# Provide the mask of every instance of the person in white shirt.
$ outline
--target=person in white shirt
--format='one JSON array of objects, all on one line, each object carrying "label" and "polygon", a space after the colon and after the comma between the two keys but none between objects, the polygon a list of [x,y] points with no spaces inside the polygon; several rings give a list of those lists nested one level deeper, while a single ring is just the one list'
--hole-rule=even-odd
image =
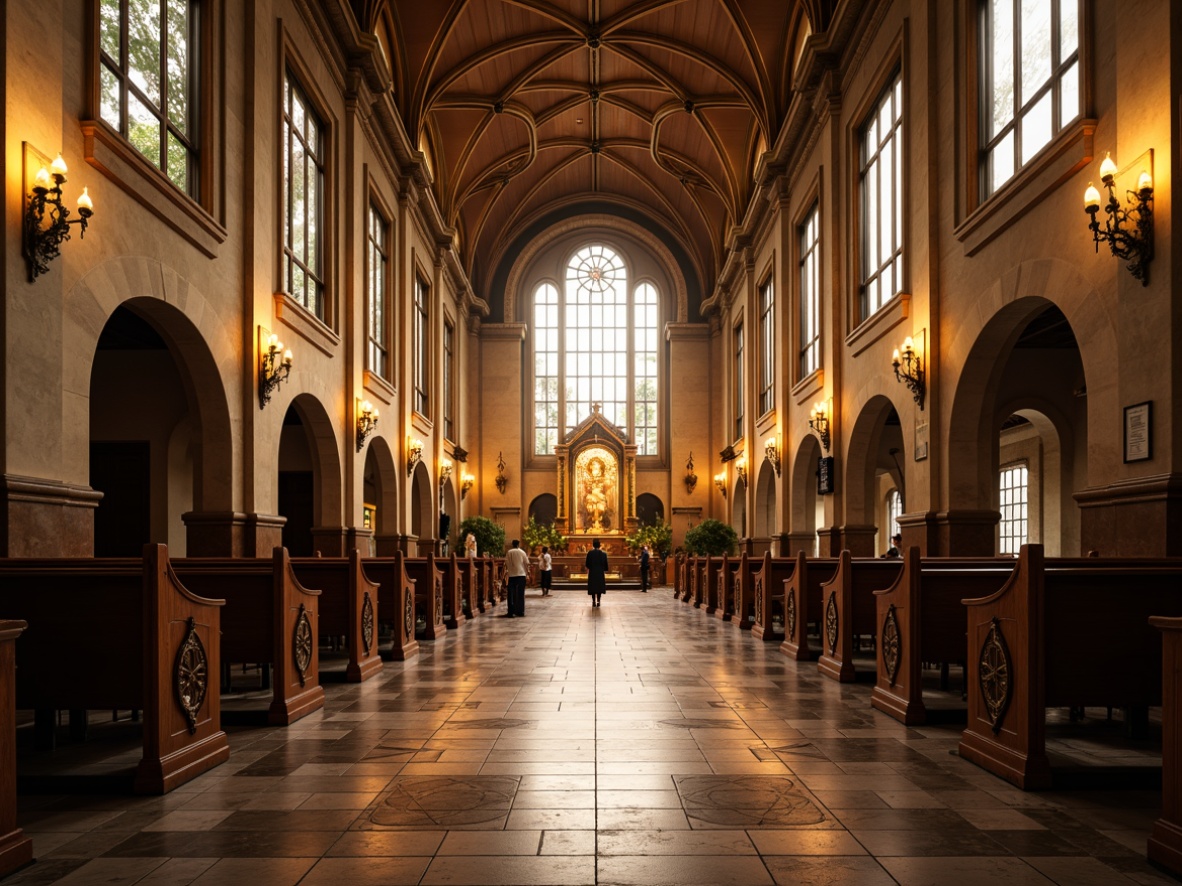
[{"label": "person in white shirt", "polygon": [[506,572],[508,580],[508,610],[507,617],[524,617],[524,594],[529,565],[528,555],[520,547],[519,539],[512,539],[511,548],[506,555]]},{"label": "person in white shirt", "polygon": [[552,559],[547,546],[543,546],[541,555],[540,578],[540,586],[542,590],[542,596],[548,596],[552,585],[551,581],[552,577]]}]

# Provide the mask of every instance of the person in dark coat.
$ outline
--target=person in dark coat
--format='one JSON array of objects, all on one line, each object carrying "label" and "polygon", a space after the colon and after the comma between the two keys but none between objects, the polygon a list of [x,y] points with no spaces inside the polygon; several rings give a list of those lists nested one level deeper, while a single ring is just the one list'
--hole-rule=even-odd
[{"label": "person in dark coat", "polygon": [[639,557],[639,568],[642,593],[647,591],[650,585],[650,553],[647,545],[642,545]]},{"label": "person in dark coat", "polygon": [[588,595],[592,596],[592,605],[596,607],[600,606],[601,597],[606,590],[606,573],[609,568],[607,554],[601,550],[600,540],[596,539],[593,543],[593,549],[587,553],[585,564],[587,571]]}]

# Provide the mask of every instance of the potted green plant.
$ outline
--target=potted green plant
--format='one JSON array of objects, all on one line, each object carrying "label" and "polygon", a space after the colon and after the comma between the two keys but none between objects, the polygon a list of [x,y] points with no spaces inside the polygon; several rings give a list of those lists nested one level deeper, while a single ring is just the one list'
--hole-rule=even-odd
[{"label": "potted green plant", "polygon": [[460,542],[457,548],[463,550],[463,541],[470,532],[476,537],[478,552],[481,556],[490,556],[499,557],[504,556],[506,541],[504,528],[492,520],[483,516],[476,515],[467,517],[460,523],[459,532]]},{"label": "potted green plant", "polygon": [[736,548],[738,540],[736,531],[729,525],[713,518],[705,520],[688,530],[685,537],[685,549],[688,554],[719,556],[732,553]]}]

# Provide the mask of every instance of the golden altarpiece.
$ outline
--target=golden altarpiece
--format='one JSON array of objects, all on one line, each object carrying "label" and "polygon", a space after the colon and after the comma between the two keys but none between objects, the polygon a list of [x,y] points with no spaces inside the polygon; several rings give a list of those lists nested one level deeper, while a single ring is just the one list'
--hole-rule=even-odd
[{"label": "golden altarpiece", "polygon": [[635,501],[637,447],[627,441],[626,433],[603,417],[600,404],[595,403],[589,416],[567,434],[564,441],[555,446],[557,514],[554,529],[569,537],[572,549],[584,548],[579,539],[597,537],[608,550],[621,549],[624,536],[638,529]]}]

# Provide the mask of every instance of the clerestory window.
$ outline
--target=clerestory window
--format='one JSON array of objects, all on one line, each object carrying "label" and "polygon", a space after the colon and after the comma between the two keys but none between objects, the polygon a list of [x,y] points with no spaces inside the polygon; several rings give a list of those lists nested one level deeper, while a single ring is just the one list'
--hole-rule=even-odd
[{"label": "clerestory window", "polygon": [[1082,112],[1079,19],[1079,0],[984,0],[980,6],[981,98],[980,102],[982,190],[985,197],[994,193]]},{"label": "clerestory window", "polygon": [[200,8],[196,0],[101,0],[99,8],[99,111],[101,118],[152,164],[163,172],[180,191],[196,198],[198,187],[198,97],[197,42]]},{"label": "clerestory window", "polygon": [[903,289],[903,90],[901,74],[897,74],[877,102],[862,130],[860,139],[861,251],[860,288],[862,321],[873,315]]}]

